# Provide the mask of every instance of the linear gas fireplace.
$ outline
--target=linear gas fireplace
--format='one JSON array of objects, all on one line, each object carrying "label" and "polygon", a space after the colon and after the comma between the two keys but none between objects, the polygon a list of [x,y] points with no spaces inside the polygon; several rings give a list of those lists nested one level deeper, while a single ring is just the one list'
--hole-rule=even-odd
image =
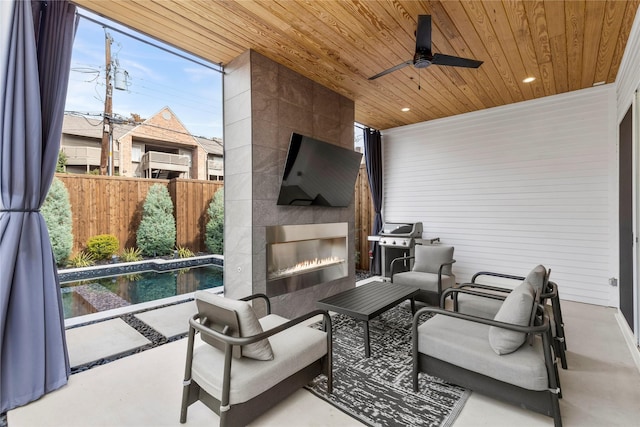
[{"label": "linear gas fireplace", "polygon": [[267,275],[266,292],[268,296],[274,296],[292,292],[348,276],[348,223],[339,223],[294,225],[269,226],[266,230],[267,254]]}]

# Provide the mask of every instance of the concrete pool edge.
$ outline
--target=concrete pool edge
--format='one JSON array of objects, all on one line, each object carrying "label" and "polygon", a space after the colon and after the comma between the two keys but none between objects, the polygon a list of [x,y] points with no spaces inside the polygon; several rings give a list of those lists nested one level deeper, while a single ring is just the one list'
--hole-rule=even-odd
[{"label": "concrete pool edge", "polygon": [[[195,292],[191,292],[170,297],[126,306],[84,315],[68,318],[64,320],[65,329],[83,326],[88,324],[126,315],[170,305],[192,300]],[[217,288],[206,289],[216,294],[224,294],[223,286]]]},{"label": "concrete pool edge", "polygon": [[223,266],[224,256],[220,255],[203,255],[188,258],[170,259],[162,259],[162,258],[131,262],[125,262],[110,264],[78,268],[58,269],[58,274],[60,282],[70,282],[109,276],[133,273],[147,271],[156,271],[160,272],[170,270],[193,267],[209,264]]}]

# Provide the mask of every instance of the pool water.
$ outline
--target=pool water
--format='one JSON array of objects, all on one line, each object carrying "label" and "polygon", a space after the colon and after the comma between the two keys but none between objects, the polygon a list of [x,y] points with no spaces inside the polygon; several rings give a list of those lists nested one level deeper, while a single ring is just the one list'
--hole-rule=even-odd
[{"label": "pool water", "polygon": [[166,298],[174,296],[223,286],[223,272],[222,267],[215,265],[205,265],[196,267],[160,272],[151,271],[126,274],[92,279],[81,281],[61,283],[61,287],[64,315],[65,319],[93,313]]}]

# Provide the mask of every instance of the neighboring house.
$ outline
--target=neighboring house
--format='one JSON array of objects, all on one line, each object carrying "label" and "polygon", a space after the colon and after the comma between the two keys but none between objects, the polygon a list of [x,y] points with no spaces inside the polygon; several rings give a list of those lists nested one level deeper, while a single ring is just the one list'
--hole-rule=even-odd
[{"label": "neighboring house", "polygon": [[224,181],[223,155],[223,149],[222,140],[217,138],[211,139],[200,137],[196,137],[197,142],[202,146],[207,153],[206,162],[206,178],[204,179],[215,181]]},{"label": "neighboring house", "polygon": [[[113,156],[114,174],[121,176],[169,179],[174,178],[186,178],[206,180],[223,180],[222,141],[218,139],[209,139],[192,136],[169,107],[165,107],[144,122],[138,124],[124,123],[113,123]],[[102,131],[102,120],[85,118],[81,116],[65,115],[61,140],[61,149],[67,157],[67,173],[87,173],[100,167]]]}]

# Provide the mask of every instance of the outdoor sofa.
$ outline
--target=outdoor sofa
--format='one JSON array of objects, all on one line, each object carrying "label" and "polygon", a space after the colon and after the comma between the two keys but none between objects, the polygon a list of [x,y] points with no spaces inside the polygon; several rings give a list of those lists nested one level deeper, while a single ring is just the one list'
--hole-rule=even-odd
[{"label": "outdoor sofa", "polygon": [[[418,391],[418,377],[421,372],[441,378],[446,381],[554,418],[555,427],[562,426],[559,403],[560,387],[553,349],[548,316],[543,307],[537,303],[536,293],[528,282],[524,282],[507,296],[494,319],[489,319],[432,307],[425,307],[416,312],[412,325],[413,385],[414,391]],[[481,294],[472,290],[454,288],[449,291],[472,295]],[[426,314],[435,315],[424,321]]]}]

